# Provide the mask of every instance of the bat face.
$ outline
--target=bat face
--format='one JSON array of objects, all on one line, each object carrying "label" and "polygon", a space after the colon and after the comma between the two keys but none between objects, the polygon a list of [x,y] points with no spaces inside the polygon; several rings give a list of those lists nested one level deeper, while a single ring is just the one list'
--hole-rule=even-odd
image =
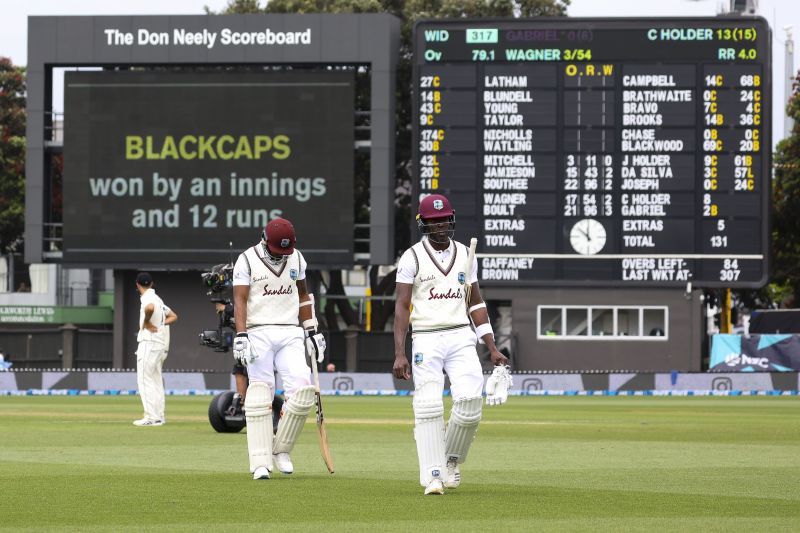
[{"label": "bat face", "polygon": [[[315,388],[317,425],[318,427],[320,451],[329,473],[334,474],[334,464],[328,443],[327,432],[325,426],[319,383],[317,364],[315,359],[311,356],[311,365]],[[313,303],[313,295],[312,300]]]},{"label": "bat face", "polygon": [[320,448],[322,456],[327,468],[332,475],[334,472],[334,465],[332,457],[329,449],[327,444],[328,442],[326,429],[324,424],[319,425],[320,439]]},{"label": "bat face", "polygon": [[332,475],[334,472],[334,465],[328,442],[327,433],[324,421],[324,417],[321,400],[321,396],[318,391],[316,394],[316,409],[317,423],[319,434],[319,439],[320,451],[327,468]]},{"label": "bat face", "polygon": [[317,407],[316,412],[317,422],[318,426],[324,423],[324,416],[322,408],[321,400],[321,396],[319,392],[317,392],[316,395],[317,402],[316,403]]}]

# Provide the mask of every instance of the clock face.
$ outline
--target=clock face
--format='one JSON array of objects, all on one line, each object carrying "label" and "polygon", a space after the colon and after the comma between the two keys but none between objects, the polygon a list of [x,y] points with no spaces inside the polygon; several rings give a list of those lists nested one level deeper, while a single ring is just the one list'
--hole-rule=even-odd
[{"label": "clock face", "polygon": [[603,248],[606,242],[606,232],[604,226],[596,220],[592,219],[584,219],[575,223],[570,232],[570,243],[576,252],[583,255],[593,255],[599,253]]}]

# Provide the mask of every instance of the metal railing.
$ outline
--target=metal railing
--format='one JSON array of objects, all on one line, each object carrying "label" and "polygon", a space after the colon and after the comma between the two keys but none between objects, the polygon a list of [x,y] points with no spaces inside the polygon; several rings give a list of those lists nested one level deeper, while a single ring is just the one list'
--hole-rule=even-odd
[{"label": "metal railing", "polygon": [[46,258],[58,258],[62,257],[63,249],[63,223],[43,223],[43,240],[44,244],[43,251],[43,256]]},{"label": "metal railing", "polygon": [[351,304],[355,306],[356,314],[358,318],[358,328],[362,331],[370,331],[370,322],[371,308],[370,303],[373,301],[395,301],[395,295],[385,296],[359,295],[348,295],[326,294],[320,296],[320,305],[323,306],[326,300],[348,300]]},{"label": "metal railing", "polygon": [[46,145],[62,145],[64,136],[64,112],[58,112],[46,111],[45,114],[44,140]]}]

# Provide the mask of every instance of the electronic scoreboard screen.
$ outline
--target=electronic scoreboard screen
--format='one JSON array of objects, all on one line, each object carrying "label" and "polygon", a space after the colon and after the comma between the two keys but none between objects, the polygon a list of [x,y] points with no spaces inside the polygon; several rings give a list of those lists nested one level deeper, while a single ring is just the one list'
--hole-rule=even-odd
[{"label": "electronic scoreboard screen", "polygon": [[689,282],[706,287],[760,287],[768,278],[771,147],[770,134],[770,30],[764,19],[739,17],[704,19],[572,19],[423,21],[416,25],[414,39],[414,200],[435,192],[448,195],[457,213],[457,235],[463,241],[477,236],[480,277],[483,284],[511,285],[684,286]]},{"label": "electronic scoreboard screen", "polygon": [[165,70],[69,72],[65,80],[64,261],[68,263],[142,266],[207,266],[230,260],[229,242],[235,254],[256,243],[268,220],[281,216],[293,221],[299,246],[310,265],[351,265],[354,245],[354,76],[352,71],[181,71]]}]

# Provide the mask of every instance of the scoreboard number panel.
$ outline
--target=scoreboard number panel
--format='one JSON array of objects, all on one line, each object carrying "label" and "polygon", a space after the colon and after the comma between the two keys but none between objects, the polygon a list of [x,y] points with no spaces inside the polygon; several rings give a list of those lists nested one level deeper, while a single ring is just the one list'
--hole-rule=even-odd
[{"label": "scoreboard number panel", "polygon": [[469,239],[465,228],[476,231],[480,280],[496,286],[546,285],[583,286],[687,286],[756,288],[764,285],[769,277],[771,142],[770,28],[764,19],[756,17],[719,18],[474,20],[433,20],[416,23],[414,38],[413,198],[415,202],[433,192],[453,196],[462,240]]}]

